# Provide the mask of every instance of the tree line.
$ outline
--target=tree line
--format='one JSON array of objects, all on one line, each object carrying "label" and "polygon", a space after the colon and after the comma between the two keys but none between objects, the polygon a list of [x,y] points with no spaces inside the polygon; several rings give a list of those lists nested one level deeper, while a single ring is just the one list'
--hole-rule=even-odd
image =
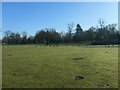
[{"label": "tree line", "polygon": [[74,26],[73,23],[68,24],[67,28],[68,28],[66,33],[61,33],[57,32],[55,28],[46,28],[41,30],[37,32],[36,33],[34,36],[28,36],[26,32],[21,33],[23,34],[12,32],[13,31],[8,31],[4,32],[4,37],[2,39],[2,43],[9,44],[47,44],[45,45],[55,44],[68,43],[83,44],[100,45],[109,45],[120,44],[119,37],[120,39],[120,34],[118,33],[120,33],[117,29],[117,24],[110,24],[106,25],[104,21],[105,20],[100,19],[99,22],[99,26],[97,27],[91,26],[93,27],[91,27],[87,30],[83,30],[83,29],[79,23],[76,26],[74,30]]}]

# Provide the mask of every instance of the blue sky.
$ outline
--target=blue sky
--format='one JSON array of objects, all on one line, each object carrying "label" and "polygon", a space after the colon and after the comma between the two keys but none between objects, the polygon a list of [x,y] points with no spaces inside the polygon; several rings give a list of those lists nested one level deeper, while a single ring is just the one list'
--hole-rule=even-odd
[{"label": "blue sky", "polygon": [[2,3],[0,1],[0,28],[2,25]]},{"label": "blue sky", "polygon": [[30,35],[34,35],[38,30],[46,28],[50,28],[54,27],[59,32],[63,31],[66,32],[67,30],[67,24],[73,22],[75,26],[78,22],[84,30],[87,30],[89,27],[98,25],[98,20],[101,18],[105,20],[107,24],[112,23],[118,23],[118,3],[112,2],[95,2],[73,2],[37,2],[39,3],[31,2],[9,2],[5,2],[3,3],[2,4],[2,25],[3,31],[10,30],[16,32],[23,33],[21,32],[25,31]]}]

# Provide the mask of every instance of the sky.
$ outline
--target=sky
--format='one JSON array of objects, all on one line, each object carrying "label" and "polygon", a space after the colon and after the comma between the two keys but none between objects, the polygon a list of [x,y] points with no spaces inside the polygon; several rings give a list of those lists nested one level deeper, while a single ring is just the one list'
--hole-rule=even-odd
[{"label": "sky", "polygon": [[2,0],[2,2],[119,2],[119,0]]},{"label": "sky", "polygon": [[86,30],[90,28],[92,26],[96,26],[98,25],[98,21],[100,18],[104,20],[105,20],[106,24],[116,23],[117,25],[118,21],[118,3],[116,2],[76,2],[3,2],[2,5],[2,30],[5,31],[10,30],[14,32],[18,32],[21,33],[24,31],[26,31],[29,35],[33,35],[38,31],[45,28],[56,28],[56,31],[61,32],[66,32],[67,30],[67,24],[73,22],[75,27],[78,22],[84,30]]},{"label": "sky", "polygon": [[118,4],[118,17],[119,15],[118,20],[118,30],[120,30],[120,1]]},{"label": "sky", "polygon": [[2,3],[0,1],[0,28],[2,25]]}]

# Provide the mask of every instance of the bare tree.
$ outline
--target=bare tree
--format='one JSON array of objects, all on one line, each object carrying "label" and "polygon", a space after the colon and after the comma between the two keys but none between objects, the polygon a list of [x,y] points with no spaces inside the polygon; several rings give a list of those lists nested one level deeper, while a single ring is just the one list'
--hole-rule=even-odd
[{"label": "bare tree", "polygon": [[105,21],[103,19],[99,19],[99,23],[100,29],[103,29],[105,26]]}]

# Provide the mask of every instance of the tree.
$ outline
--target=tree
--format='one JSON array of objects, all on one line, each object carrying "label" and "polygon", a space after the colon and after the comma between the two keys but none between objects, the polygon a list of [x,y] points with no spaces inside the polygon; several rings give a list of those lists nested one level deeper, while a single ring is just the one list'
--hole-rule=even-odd
[{"label": "tree", "polygon": [[29,38],[26,32],[24,32],[21,34],[15,32],[9,31],[11,30],[4,32],[4,37],[2,38],[2,42],[8,44],[24,44],[37,43],[50,45],[49,44],[66,43],[81,43],[86,44],[87,41],[87,44],[91,44],[89,43],[101,45],[105,44],[103,45],[108,45],[108,47],[111,43],[112,45],[120,43],[120,39],[119,41],[120,35],[120,31],[117,30],[117,24],[110,24],[106,25],[105,21],[103,19],[99,19],[98,24],[99,24],[98,27],[93,27],[93,26],[91,27],[87,30],[83,30],[80,25],[81,24],[77,24],[75,30],[76,31],[73,31],[73,27],[74,27],[73,23],[68,24],[67,27],[67,32],[65,33],[61,33],[57,32],[55,28],[46,28],[39,31],[34,35],[36,36],[29,36]]},{"label": "tree", "polygon": [[103,19],[99,19],[99,26],[101,30],[105,27],[105,21]]},{"label": "tree", "polygon": [[43,30],[39,31],[35,34],[35,43],[45,43],[45,42],[47,39],[47,33]]},{"label": "tree", "polygon": [[49,30],[49,43],[57,43],[61,42],[61,37],[59,33],[57,32],[55,32],[57,31],[53,28]]},{"label": "tree", "polygon": [[72,42],[73,36],[73,32],[72,34],[73,30],[73,22],[67,25],[69,26],[67,27],[68,29],[67,33],[66,33],[64,38],[65,40],[65,42],[70,43]]},{"label": "tree", "polygon": [[86,31],[85,32],[85,39],[83,40],[90,41],[92,43],[94,40],[95,36],[95,32],[96,28],[92,26],[93,27],[91,27]]},{"label": "tree", "polygon": [[22,37],[21,44],[27,44],[27,34],[24,30],[24,32],[22,32]]},{"label": "tree", "polygon": [[83,38],[84,34],[83,36],[84,33],[83,30],[79,24],[77,24],[76,27],[75,31],[76,29],[76,31],[74,35],[73,34],[73,38],[74,42],[78,43],[83,40],[84,36]]},{"label": "tree", "polygon": [[74,26],[73,22],[69,24],[68,25],[68,34],[70,38],[72,38],[73,26]]},{"label": "tree", "polygon": [[4,36],[2,41],[4,42],[2,43],[10,44],[10,36],[12,32],[9,30],[4,32]]},{"label": "tree", "polygon": [[107,32],[106,26],[105,25],[105,21],[103,19],[99,19],[99,24],[98,22],[99,26],[99,27],[96,28],[95,38],[94,43],[95,44],[105,44],[106,42],[105,43],[106,39],[105,41],[106,36],[105,36]]},{"label": "tree", "polygon": [[117,28],[117,24],[110,24],[106,26],[108,27],[107,28],[109,31],[109,42],[110,44],[114,44],[118,43],[118,32],[116,28]]},{"label": "tree", "polygon": [[33,44],[34,42],[34,36],[29,36],[27,40],[28,45],[29,44]]},{"label": "tree", "polygon": [[20,44],[21,42],[21,35],[18,33],[16,33],[15,36],[15,44]]},{"label": "tree", "polygon": [[78,34],[82,32],[83,30],[79,24],[77,24],[76,27],[76,34]]},{"label": "tree", "polygon": [[101,19],[99,21],[99,26],[96,30],[95,39],[94,43],[97,44],[104,44],[109,46],[109,44],[114,44],[118,43],[118,38],[116,26],[118,25],[114,24],[111,24],[105,25],[105,21]]},{"label": "tree", "polygon": [[56,31],[54,28],[45,28],[45,29],[40,31],[36,33],[35,38],[36,43],[47,43],[45,44],[49,45],[49,43],[59,43],[61,41],[61,37],[59,33],[57,32]]},{"label": "tree", "polygon": [[17,33],[10,31],[6,31],[4,36],[3,39],[3,43],[10,44],[20,44],[21,38],[19,33]]}]

